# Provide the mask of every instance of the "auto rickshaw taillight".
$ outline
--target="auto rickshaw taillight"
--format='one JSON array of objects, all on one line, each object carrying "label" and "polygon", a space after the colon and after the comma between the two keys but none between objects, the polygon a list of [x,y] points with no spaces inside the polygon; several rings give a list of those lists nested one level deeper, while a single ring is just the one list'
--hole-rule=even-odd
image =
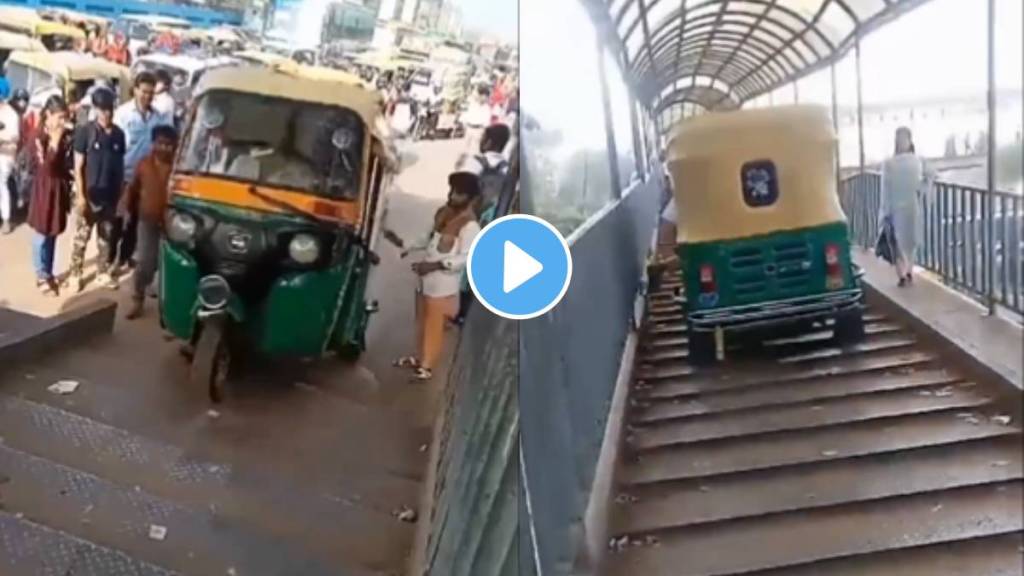
[{"label": "auto rickshaw taillight", "polygon": [[713,293],[717,292],[717,288],[715,280],[714,269],[712,265],[708,264],[705,264],[700,267],[700,287],[702,293]]},{"label": "auto rickshaw taillight", "polygon": [[838,267],[839,261],[839,249],[837,245],[833,244],[828,244],[825,249],[825,253],[826,263],[830,268]]},{"label": "auto rickshaw taillight", "polygon": [[829,289],[838,289],[843,287],[844,281],[842,270],[840,265],[839,246],[835,244],[827,244],[825,248],[826,278],[826,284]]}]

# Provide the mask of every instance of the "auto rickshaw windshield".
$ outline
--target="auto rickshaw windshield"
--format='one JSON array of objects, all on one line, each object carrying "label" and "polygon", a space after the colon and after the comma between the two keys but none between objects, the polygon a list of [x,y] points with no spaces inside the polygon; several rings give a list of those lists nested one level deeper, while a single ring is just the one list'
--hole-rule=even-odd
[{"label": "auto rickshaw windshield", "polygon": [[308,193],[335,199],[353,200],[359,197],[365,133],[361,119],[356,113],[345,108],[250,94],[212,90],[200,98],[195,117],[188,130],[186,143],[177,169],[184,173],[217,177]]}]

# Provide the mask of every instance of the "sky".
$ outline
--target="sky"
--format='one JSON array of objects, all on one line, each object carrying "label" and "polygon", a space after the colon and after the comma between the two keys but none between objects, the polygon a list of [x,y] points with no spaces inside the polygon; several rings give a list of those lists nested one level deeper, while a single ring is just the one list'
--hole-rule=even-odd
[{"label": "sky", "polygon": [[506,41],[516,41],[518,37],[518,0],[455,0],[462,7],[464,24],[466,28],[480,31],[488,34],[495,35]]},{"label": "sky", "polygon": [[[903,102],[942,97],[983,97],[987,89],[986,3],[981,0],[933,0],[868,35],[862,42],[863,99],[866,104]],[[1001,91],[1021,90],[1024,65],[1024,18],[1021,0],[996,0],[996,87]],[[856,100],[855,79],[855,60],[852,51],[836,66],[840,105],[853,106]],[[824,70],[800,82],[800,99],[825,103],[830,101],[829,72]]]}]

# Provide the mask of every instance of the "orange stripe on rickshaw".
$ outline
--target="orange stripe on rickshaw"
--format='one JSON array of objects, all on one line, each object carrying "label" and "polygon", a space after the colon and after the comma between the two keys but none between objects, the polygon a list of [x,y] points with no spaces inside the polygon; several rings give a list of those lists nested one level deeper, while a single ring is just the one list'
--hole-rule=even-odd
[{"label": "orange stripe on rickshaw", "polygon": [[[250,192],[254,185],[209,177],[197,177],[176,175],[171,182],[171,194],[194,199],[221,203],[235,207],[273,213],[288,214],[288,210],[269,202]],[[323,218],[349,224],[355,226],[359,226],[361,210],[358,202],[326,199],[308,194],[269,187],[256,186],[256,191],[260,194],[280,201]]]}]

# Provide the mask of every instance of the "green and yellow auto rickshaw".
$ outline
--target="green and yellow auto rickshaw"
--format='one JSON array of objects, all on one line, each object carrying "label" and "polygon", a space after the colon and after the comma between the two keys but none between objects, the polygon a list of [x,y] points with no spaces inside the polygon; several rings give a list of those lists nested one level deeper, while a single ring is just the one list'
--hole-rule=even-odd
[{"label": "green and yellow auto rickshaw", "polygon": [[397,162],[382,129],[380,96],[359,86],[303,76],[300,72],[254,67],[233,67],[211,70],[200,81],[179,150],[171,182],[165,241],[161,248],[160,305],[162,326],[189,345],[192,381],[207,387],[214,402],[222,398],[232,355],[248,350],[274,356],[315,357],[331,351],[352,358],[365,349],[364,333],[376,303],[367,303],[365,292],[368,276],[377,259],[373,252],[383,191],[389,187]]},{"label": "green and yellow auto rickshaw", "polygon": [[673,184],[678,213],[677,248],[685,293],[691,360],[697,364],[715,361],[728,333],[767,328],[776,333],[783,327],[801,329],[831,320],[835,337],[843,343],[863,338],[863,297],[858,271],[851,258],[848,227],[836,190],[836,138],[827,108],[815,106],[790,106],[701,115],[682,122],[669,137],[666,162]]}]

